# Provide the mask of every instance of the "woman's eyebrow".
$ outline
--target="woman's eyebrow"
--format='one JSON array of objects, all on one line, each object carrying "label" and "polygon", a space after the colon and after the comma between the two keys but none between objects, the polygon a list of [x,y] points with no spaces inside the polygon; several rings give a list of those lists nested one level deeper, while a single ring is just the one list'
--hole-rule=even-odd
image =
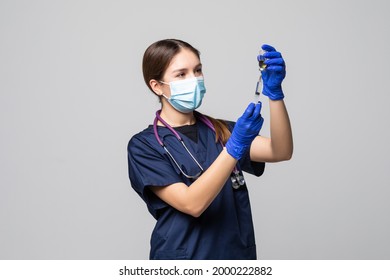
[{"label": "woman's eyebrow", "polygon": [[173,70],[172,73],[179,72],[183,72],[187,71],[187,68],[181,68],[179,69]]},{"label": "woman's eyebrow", "polygon": [[[188,68],[179,68],[181,69],[176,69],[171,72],[173,73],[180,72],[184,72],[188,70]],[[195,69],[200,67],[203,65],[200,63],[198,64],[193,68]]]}]

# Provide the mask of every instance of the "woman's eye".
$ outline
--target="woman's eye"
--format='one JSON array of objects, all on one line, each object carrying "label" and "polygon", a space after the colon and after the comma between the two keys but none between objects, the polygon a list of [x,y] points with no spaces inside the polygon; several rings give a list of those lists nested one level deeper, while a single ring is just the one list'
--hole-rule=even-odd
[{"label": "woman's eye", "polygon": [[200,68],[195,71],[198,73],[202,73],[202,69]]},{"label": "woman's eye", "polygon": [[186,75],[183,73],[179,73],[178,72],[177,77],[184,77]]}]

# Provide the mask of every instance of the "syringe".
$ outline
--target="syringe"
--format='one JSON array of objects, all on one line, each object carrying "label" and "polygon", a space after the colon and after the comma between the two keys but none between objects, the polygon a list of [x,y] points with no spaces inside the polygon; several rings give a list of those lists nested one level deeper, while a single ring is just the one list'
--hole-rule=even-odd
[{"label": "syringe", "polygon": [[259,68],[260,72],[259,79],[256,86],[255,94],[254,99],[254,103],[256,104],[259,102],[260,96],[261,93],[263,88],[262,75],[262,71],[266,68],[266,64],[264,63],[265,59],[264,54],[264,52],[261,48],[258,59],[259,63]]}]

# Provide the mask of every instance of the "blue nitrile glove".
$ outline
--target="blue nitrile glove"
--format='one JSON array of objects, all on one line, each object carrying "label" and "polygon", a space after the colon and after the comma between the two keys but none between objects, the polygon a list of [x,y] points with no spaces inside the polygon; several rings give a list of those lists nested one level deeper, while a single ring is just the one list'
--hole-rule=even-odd
[{"label": "blue nitrile glove", "polygon": [[[263,94],[267,96],[272,100],[280,100],[284,98],[284,94],[283,93],[281,84],[286,75],[285,63],[280,52],[276,51],[274,47],[265,44],[261,46],[265,52],[262,56],[267,59],[265,60],[266,68],[262,71],[263,89]],[[258,59],[259,59],[259,54]]]},{"label": "blue nitrile glove", "polygon": [[254,138],[258,135],[263,123],[263,119],[260,113],[262,105],[260,102],[255,105],[254,103],[250,103],[245,111],[241,117],[237,121],[235,125],[231,135],[225,146],[229,154],[233,157],[238,160],[242,157],[249,148]]}]

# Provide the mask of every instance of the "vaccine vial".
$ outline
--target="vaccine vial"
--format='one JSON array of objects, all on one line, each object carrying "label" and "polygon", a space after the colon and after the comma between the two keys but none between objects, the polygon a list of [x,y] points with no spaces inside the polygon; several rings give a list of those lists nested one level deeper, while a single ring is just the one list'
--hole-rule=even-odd
[{"label": "vaccine vial", "polygon": [[265,65],[266,58],[264,57],[265,51],[262,49],[260,49],[258,57],[259,67],[260,72],[259,79],[256,86],[255,94],[254,96],[253,103],[256,104],[260,101],[260,95],[262,91],[263,87],[262,75],[262,71],[266,68],[266,63]]},{"label": "vaccine vial", "polygon": [[258,59],[259,63],[259,70],[262,71],[266,68],[266,64],[264,63],[266,59],[265,60],[265,56],[264,58],[265,51],[261,49],[259,53]]}]

